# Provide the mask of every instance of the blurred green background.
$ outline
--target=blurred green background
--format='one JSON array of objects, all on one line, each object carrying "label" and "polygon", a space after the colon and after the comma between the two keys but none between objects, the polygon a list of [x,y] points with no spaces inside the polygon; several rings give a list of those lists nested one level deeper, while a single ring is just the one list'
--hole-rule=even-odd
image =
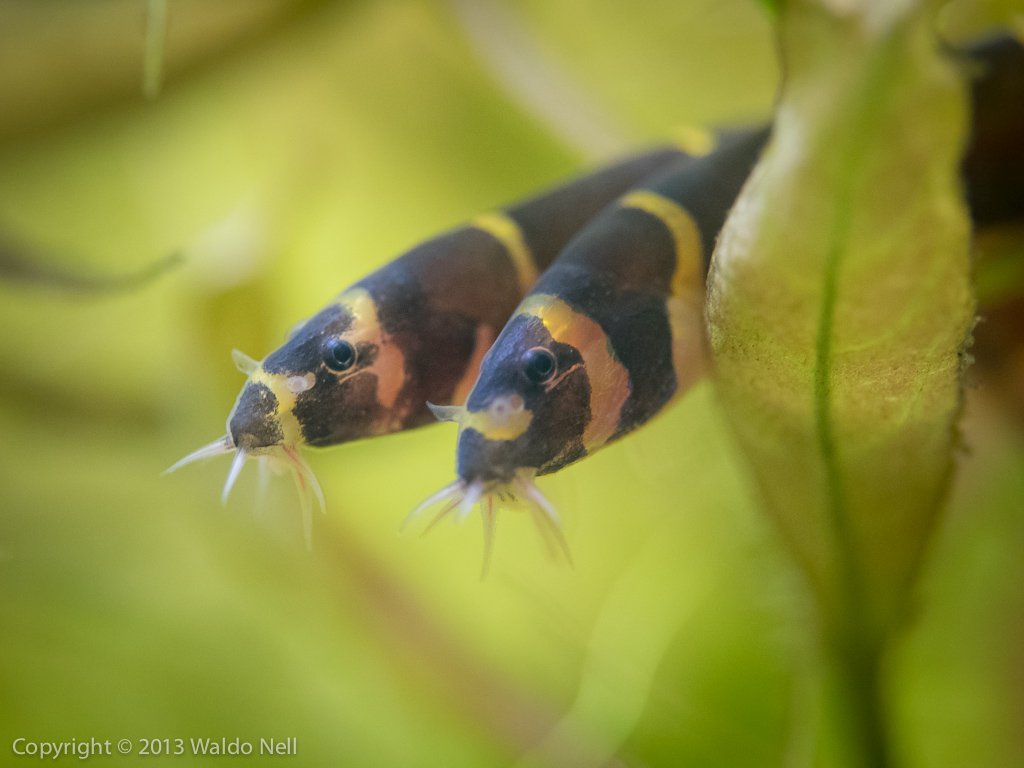
[{"label": "blurred green background", "polygon": [[[809,597],[776,534],[758,510],[708,384],[631,438],[541,483],[565,517],[576,568],[550,562],[525,516],[502,514],[490,578],[480,582],[481,521],[441,526],[426,539],[397,533],[406,511],[453,476],[453,430],[441,426],[308,454],[328,498],[328,514],[315,520],[313,552],[304,550],[297,499],[288,477],[276,477],[262,506],[251,467],[225,509],[217,501],[229,462],[217,459],[162,479],[161,470],[218,434],[242,380],[228,358],[232,346],[260,358],[337,291],[427,236],[633,146],[663,140],[684,127],[756,120],[768,116],[778,81],[770,17],[752,0],[656,0],[643,4],[549,0],[458,2],[168,1],[166,38],[148,78],[157,98],[143,98],[148,13],[161,4],[130,0],[0,1],[0,235],[23,257],[77,274],[128,274],[174,252],[183,264],[143,287],[102,296],[14,278],[12,268],[0,288],[0,764],[12,761],[12,740],[298,737],[296,764],[377,766],[816,765],[828,751]],[[1024,444],[982,387],[970,390],[956,487],[922,579],[917,612],[887,669],[897,753],[905,766],[1024,766]],[[989,8],[963,3],[949,14],[966,33],[983,27]],[[564,122],[577,105],[587,120]]]}]

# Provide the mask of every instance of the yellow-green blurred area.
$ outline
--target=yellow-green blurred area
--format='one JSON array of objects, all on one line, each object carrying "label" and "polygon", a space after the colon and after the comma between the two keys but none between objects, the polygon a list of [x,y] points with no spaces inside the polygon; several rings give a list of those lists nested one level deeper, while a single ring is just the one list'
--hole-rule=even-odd
[{"label": "yellow-green blurred area", "polygon": [[[289,477],[274,477],[263,502],[249,467],[226,508],[218,503],[226,458],[160,477],[173,461],[219,435],[242,379],[230,362],[232,346],[260,358],[338,291],[411,245],[490,207],[531,193],[618,151],[663,140],[686,127],[764,119],[771,112],[778,76],[770,16],[752,0],[657,0],[643,4],[565,0],[430,2],[141,1],[41,2],[0,1],[0,240],[17,245],[17,257],[84,275],[127,275],[175,252],[182,262],[145,285],[103,294],[8,277],[0,283],[0,761],[11,763],[13,739],[298,738],[298,756],[262,758],[272,764],[366,766],[825,765],[830,734],[820,726],[831,704],[817,682],[814,616],[803,582],[755,500],[708,383],[637,434],[540,483],[564,516],[576,567],[552,562],[524,514],[502,513],[490,577],[480,581],[481,520],[439,526],[427,537],[397,534],[406,511],[453,477],[454,430],[439,426],[308,454],[328,499],[327,515],[315,519],[312,552],[303,546],[299,506]],[[1024,446],[983,387],[969,392],[964,442],[952,502],[927,561],[915,615],[886,668],[896,753],[904,766],[1024,766]],[[568,129],[532,98],[563,105],[568,93],[594,117]],[[956,18],[968,32],[983,27],[986,10],[970,7]],[[167,29],[148,50],[145,38],[162,6]],[[183,765],[220,765],[227,758],[187,756]],[[115,754],[100,764],[136,764]]]}]

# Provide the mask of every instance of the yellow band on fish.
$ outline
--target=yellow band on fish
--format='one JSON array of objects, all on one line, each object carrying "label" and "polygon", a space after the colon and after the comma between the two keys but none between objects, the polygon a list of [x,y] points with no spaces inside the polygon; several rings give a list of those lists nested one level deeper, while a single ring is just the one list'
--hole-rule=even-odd
[{"label": "yellow band on fish", "polygon": [[503,245],[515,269],[522,294],[526,294],[536,281],[538,276],[537,268],[520,226],[508,215],[496,212],[489,212],[476,217],[472,222],[472,226],[490,234]]},{"label": "yellow band on fish", "polygon": [[713,132],[699,126],[691,125],[683,125],[675,128],[672,132],[676,146],[684,152],[695,157],[702,157],[714,150],[717,144],[717,137]]},{"label": "yellow band on fish", "polygon": [[659,219],[669,231],[674,243],[676,268],[672,278],[670,291],[673,296],[683,296],[702,285],[702,246],[699,228],[691,215],[677,203],[659,194],[645,190],[638,190],[625,195],[620,202],[620,207],[639,209]]},{"label": "yellow band on fish", "polygon": [[533,413],[524,407],[522,399],[517,395],[496,397],[487,408],[477,411],[463,410],[460,416],[460,429],[472,428],[489,440],[500,441],[514,440],[527,432],[533,418]]},{"label": "yellow band on fish", "polygon": [[261,366],[250,374],[250,381],[255,384],[261,384],[267,387],[275,396],[277,403],[277,408],[275,416],[283,436],[283,442],[287,445],[295,445],[304,442],[301,427],[294,411],[297,395],[287,385],[287,377],[279,374],[268,374]]},{"label": "yellow band on fish", "polygon": [[534,294],[527,298],[520,307],[516,314],[536,317],[541,321],[554,341],[574,347],[581,356],[590,387],[590,417],[582,437],[583,446],[589,451],[596,450],[614,435],[619,425],[622,409],[631,391],[629,372],[615,356],[607,335],[597,322],[582,312],[578,312],[557,296],[542,294]]}]

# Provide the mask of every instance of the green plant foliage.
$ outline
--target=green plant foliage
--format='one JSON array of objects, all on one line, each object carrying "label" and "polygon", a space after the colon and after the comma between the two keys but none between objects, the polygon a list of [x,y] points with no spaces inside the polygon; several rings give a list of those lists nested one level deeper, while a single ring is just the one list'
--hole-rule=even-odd
[{"label": "green plant foliage", "polygon": [[926,4],[879,2],[844,4],[803,0],[786,4],[778,21],[785,75],[772,141],[736,206],[720,239],[709,281],[708,318],[718,389],[731,426],[748,460],[763,505],[774,520],[815,592],[825,647],[827,692],[836,739],[848,738],[849,749],[826,753],[830,764],[885,765],[893,758],[888,727],[889,696],[882,669],[891,632],[904,622],[923,553],[932,536],[950,484],[974,301],[969,281],[968,221],[958,177],[967,114],[963,78],[940,53]]},{"label": "green plant foliage", "polygon": [[722,235],[710,281],[708,305],[718,387],[768,506],[813,582],[832,625],[855,622],[879,636],[897,622],[948,485],[960,400],[962,357],[975,307],[969,286],[968,223],[957,177],[965,124],[964,86],[958,73],[939,54],[925,10],[906,3],[862,3],[853,10],[829,12],[828,3],[794,2],[787,5],[780,22],[786,78],[772,142]]}]

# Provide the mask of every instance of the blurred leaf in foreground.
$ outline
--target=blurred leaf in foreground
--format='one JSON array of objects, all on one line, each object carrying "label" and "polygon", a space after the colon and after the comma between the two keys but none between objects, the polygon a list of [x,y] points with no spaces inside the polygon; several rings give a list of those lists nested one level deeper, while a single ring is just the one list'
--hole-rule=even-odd
[{"label": "blurred leaf in foreground", "polygon": [[709,284],[708,313],[720,395],[736,435],[751,464],[762,498],[811,582],[819,602],[827,644],[845,682],[849,718],[870,764],[885,761],[875,680],[884,639],[904,616],[908,593],[947,490],[961,400],[961,367],[975,308],[969,284],[968,225],[957,175],[963,142],[966,110],[964,87],[952,65],[939,53],[926,3],[879,0],[846,3],[800,0],[783,5],[779,25],[786,75],[773,140],[731,216],[719,244]]}]

